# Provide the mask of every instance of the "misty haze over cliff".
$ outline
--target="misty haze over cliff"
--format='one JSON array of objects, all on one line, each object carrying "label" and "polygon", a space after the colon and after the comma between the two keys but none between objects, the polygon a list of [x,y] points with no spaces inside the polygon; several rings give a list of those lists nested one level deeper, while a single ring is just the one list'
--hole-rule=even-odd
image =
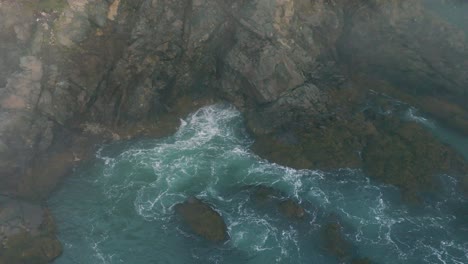
[{"label": "misty haze over cliff", "polygon": [[0,0],[0,264],[49,263],[270,263],[468,263],[468,2],[460,0],[66,0]]}]

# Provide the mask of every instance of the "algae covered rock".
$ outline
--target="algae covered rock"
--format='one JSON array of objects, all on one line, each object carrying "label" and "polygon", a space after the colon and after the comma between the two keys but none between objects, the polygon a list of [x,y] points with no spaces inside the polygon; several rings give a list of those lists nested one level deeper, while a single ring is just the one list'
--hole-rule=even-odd
[{"label": "algae covered rock", "polygon": [[187,201],[175,205],[175,210],[178,215],[180,215],[183,220],[190,228],[194,233],[210,241],[215,242],[221,242],[227,240],[228,238],[227,228],[222,216],[209,205],[206,203],[194,197],[190,197]]},{"label": "algae covered rock", "polygon": [[335,256],[339,261],[340,263],[363,264],[369,264],[374,263],[368,258],[362,257],[357,254],[355,249],[350,241],[348,241],[343,232],[343,227],[338,217],[334,215],[330,215],[328,220],[321,228],[321,240],[323,241],[324,247],[328,254]]},{"label": "algae covered rock", "polygon": [[440,187],[437,180],[436,175],[443,173],[452,173],[459,176],[463,179],[467,173],[466,161],[456,152],[440,142],[432,135],[417,123],[409,122],[404,122],[394,119],[386,120],[381,125],[381,131],[379,135],[372,138],[367,146],[363,151],[363,163],[365,172],[371,176],[385,183],[391,184],[400,187],[406,200],[413,202],[419,202],[421,193],[438,191]]},{"label": "algae covered rock", "polygon": [[324,242],[325,248],[329,253],[336,256],[341,261],[345,260],[345,259],[349,258],[351,247],[350,241],[347,241],[342,233],[342,228],[341,224],[337,221],[330,221],[323,226],[321,230],[321,235]]},{"label": "algae covered rock", "polygon": [[259,207],[264,207],[271,206],[276,207],[277,211],[282,215],[290,219],[295,219],[297,220],[306,218],[306,212],[304,208],[297,202],[293,199],[288,197],[280,191],[268,186],[260,185],[254,186],[249,186],[251,193],[250,197],[253,202]]},{"label": "algae covered rock", "polygon": [[303,207],[302,207],[296,202],[290,199],[286,199],[288,200],[281,201],[278,206],[280,211],[284,215],[288,217],[289,218],[294,218],[299,219],[303,218],[306,214],[306,213]]},{"label": "algae covered rock", "polygon": [[36,264],[48,263],[58,257],[62,252],[62,247],[55,234],[56,230],[54,220],[49,210],[39,205],[7,198],[1,196],[0,201],[0,221],[2,224],[0,231],[0,264],[9,264],[38,263]]}]

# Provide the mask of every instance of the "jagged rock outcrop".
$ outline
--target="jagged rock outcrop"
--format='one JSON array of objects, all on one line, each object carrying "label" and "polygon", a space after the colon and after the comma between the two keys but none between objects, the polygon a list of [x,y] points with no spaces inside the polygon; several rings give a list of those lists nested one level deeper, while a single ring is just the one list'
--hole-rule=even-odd
[{"label": "jagged rock outcrop", "polygon": [[[366,117],[360,112],[365,104],[373,98],[369,90],[386,93],[409,102],[464,133],[468,133],[468,44],[463,25],[430,8],[424,0],[256,0],[252,1],[196,0],[67,0],[3,1],[0,8],[0,192],[15,197],[43,200],[73,164],[82,159],[90,152],[93,142],[117,139],[143,133],[161,134],[177,124],[177,116],[205,101],[215,98],[229,100],[246,114],[248,126],[257,138],[257,152],[271,159],[291,166],[333,168],[343,166],[362,166],[362,154],[377,137],[387,137],[384,126]],[[454,153],[449,159],[459,159]]]},{"label": "jagged rock outcrop", "polygon": [[49,211],[40,205],[22,201],[15,200],[8,197],[0,196],[0,221],[1,225],[0,232],[0,240],[3,242],[0,245],[0,263],[46,263],[56,258],[62,252],[62,247],[55,234],[55,226],[52,216]]},{"label": "jagged rock outcrop", "polygon": [[[461,124],[466,118],[464,101],[468,84],[466,40],[462,32],[424,8],[420,1],[351,1],[259,0],[251,2],[197,1],[114,1],[110,4],[102,1],[82,0],[59,5],[60,1],[44,0],[31,3],[2,1],[2,26],[2,65],[12,65],[2,71],[1,108],[1,124],[2,178],[7,179],[9,191],[36,157],[50,150],[60,135],[82,130],[99,124],[101,131],[156,119],[173,110],[172,105],[179,97],[197,98],[212,95],[227,99],[246,112],[253,131],[260,135],[274,132],[283,127],[300,126],[322,126],[325,121],[336,116],[342,102],[334,95],[358,88],[351,78],[356,73],[388,80],[397,84],[394,89],[411,97],[416,93],[429,97],[435,93],[453,101]],[[433,39],[434,33],[442,37]],[[20,18],[13,14],[24,13]]]}]

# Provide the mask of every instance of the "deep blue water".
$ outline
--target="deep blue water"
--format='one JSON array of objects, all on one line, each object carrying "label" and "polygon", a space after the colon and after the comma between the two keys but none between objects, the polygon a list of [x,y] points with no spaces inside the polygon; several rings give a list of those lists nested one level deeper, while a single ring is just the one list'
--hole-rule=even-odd
[{"label": "deep blue water", "polygon": [[[367,257],[377,263],[468,263],[468,201],[455,190],[456,179],[448,175],[441,175],[444,191],[428,205],[421,208],[408,207],[400,198],[397,188],[372,181],[359,170],[343,169],[334,171],[298,170],[277,165],[260,158],[250,151],[252,140],[246,132],[240,112],[228,105],[219,104],[202,108],[185,119],[175,135],[160,139],[148,139],[120,142],[104,146],[96,153],[96,159],[80,166],[49,201],[59,226],[59,237],[64,244],[64,254],[54,262],[60,264],[83,263],[270,263],[339,263],[338,259],[331,255],[324,249],[321,228],[333,216],[341,220],[344,237],[352,244],[351,255]],[[174,214],[173,205],[183,201],[193,194],[215,206],[227,223],[230,239],[222,245],[212,244],[190,233]],[[272,208],[260,209],[251,201],[248,186],[259,184],[274,187],[300,202],[307,211],[307,219],[300,221],[292,221],[280,215]],[[436,123],[418,116],[410,110],[407,119],[423,123],[444,141],[461,146],[468,144],[466,139],[438,127]]]}]

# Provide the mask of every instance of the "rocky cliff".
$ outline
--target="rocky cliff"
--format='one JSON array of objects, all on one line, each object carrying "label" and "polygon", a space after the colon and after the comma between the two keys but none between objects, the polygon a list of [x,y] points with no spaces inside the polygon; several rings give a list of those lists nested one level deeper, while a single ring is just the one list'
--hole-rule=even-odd
[{"label": "rocky cliff", "polygon": [[[251,132],[257,139],[254,147],[259,154],[278,162],[297,167],[312,168],[363,167],[371,176],[400,187],[409,200],[418,200],[418,191],[438,189],[432,174],[443,171],[452,171],[466,179],[467,161],[416,125],[404,123],[381,114],[382,110],[398,111],[392,99],[408,102],[468,136],[468,45],[465,24],[449,19],[448,15],[423,0],[179,0],[0,0],[0,190],[2,194],[0,220],[9,231],[0,233],[5,237],[17,237],[27,230],[44,230],[26,234],[55,241],[52,228],[38,228],[51,220],[43,201],[72,166],[87,156],[96,142],[121,139],[143,134],[161,136],[173,130],[180,116],[200,105],[217,100],[228,100],[244,112]],[[2,221],[10,215],[3,209],[15,202],[12,198],[27,199],[23,203],[39,209],[12,222]],[[39,257],[44,261],[52,259],[60,252],[55,245],[41,251],[25,249],[26,257]],[[10,248],[6,239],[0,253],[0,263],[14,263],[18,259],[3,260]],[[26,237],[23,242],[32,247],[31,237]],[[437,1],[437,5],[448,7],[447,1]]]}]

